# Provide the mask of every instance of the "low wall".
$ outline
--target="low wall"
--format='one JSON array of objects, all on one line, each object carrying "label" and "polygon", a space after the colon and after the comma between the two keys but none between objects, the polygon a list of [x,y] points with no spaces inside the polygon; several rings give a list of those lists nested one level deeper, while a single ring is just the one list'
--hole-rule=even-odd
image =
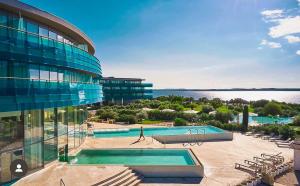
[{"label": "low wall", "polygon": [[176,143],[195,142],[211,141],[228,140],[233,140],[233,133],[231,132],[225,131],[221,133],[202,134],[191,134],[177,135],[159,136],[153,136],[154,139],[162,143]]},{"label": "low wall", "polygon": [[204,170],[202,166],[200,165],[196,165],[190,166],[192,165],[186,166],[175,166],[169,165],[171,166],[163,165],[156,165],[154,166],[127,166],[129,167],[133,170],[140,174],[141,174],[145,177],[204,177]]}]

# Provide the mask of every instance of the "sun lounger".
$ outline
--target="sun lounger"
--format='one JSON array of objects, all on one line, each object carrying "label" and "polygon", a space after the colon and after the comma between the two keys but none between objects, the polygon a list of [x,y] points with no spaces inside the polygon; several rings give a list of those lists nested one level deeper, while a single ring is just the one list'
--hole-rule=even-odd
[{"label": "sun lounger", "polygon": [[252,173],[256,174],[260,169],[257,167],[252,165],[248,165],[237,163],[235,163],[235,169],[237,169],[249,171]]},{"label": "sun lounger", "polygon": [[278,147],[285,148],[290,148],[294,141],[293,140],[287,143],[281,143],[277,144]]},{"label": "sun lounger", "polygon": [[286,139],[288,140],[278,141],[274,142],[277,144],[282,144],[289,143],[293,140],[290,138]]},{"label": "sun lounger", "polygon": [[263,153],[262,152],[261,157],[267,157],[276,158],[280,158],[281,159],[285,157],[281,156],[282,152],[280,152],[276,154],[271,154]]},{"label": "sun lounger", "polygon": [[255,130],[251,130],[251,131],[245,133],[246,136],[250,136],[254,134]]},{"label": "sun lounger", "polygon": [[275,136],[275,135],[276,134],[272,133],[269,135],[262,136],[262,139],[266,140],[271,138]]},{"label": "sun lounger", "polygon": [[254,134],[254,137],[258,138],[259,137],[263,136],[265,134],[262,132],[258,132],[260,133]]},{"label": "sun lounger", "polygon": [[281,135],[279,135],[275,137],[269,139],[269,141],[273,142],[276,141],[281,140],[283,136]]},{"label": "sun lounger", "polygon": [[262,158],[266,158],[273,159],[273,161],[279,162],[277,164],[283,163],[284,161],[284,157],[279,154],[283,154],[281,152],[277,154],[274,154],[276,155],[263,153],[261,155]]}]

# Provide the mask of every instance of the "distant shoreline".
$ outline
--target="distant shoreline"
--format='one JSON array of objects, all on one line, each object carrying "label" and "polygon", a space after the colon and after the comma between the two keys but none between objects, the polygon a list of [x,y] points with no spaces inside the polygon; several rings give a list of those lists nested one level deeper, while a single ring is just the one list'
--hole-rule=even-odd
[{"label": "distant shoreline", "polygon": [[244,88],[234,88],[230,89],[152,89],[155,91],[300,91],[300,88],[248,88],[250,89]]}]

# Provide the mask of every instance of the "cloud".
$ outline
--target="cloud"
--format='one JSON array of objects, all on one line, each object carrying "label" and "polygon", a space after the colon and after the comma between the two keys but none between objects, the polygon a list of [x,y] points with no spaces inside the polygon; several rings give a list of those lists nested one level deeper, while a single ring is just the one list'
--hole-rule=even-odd
[{"label": "cloud", "polygon": [[298,4],[300,7],[300,0],[298,0]]},{"label": "cloud", "polygon": [[288,35],[298,33],[300,33],[300,16],[297,16],[293,17],[289,17],[281,19],[278,20],[278,25],[276,26],[271,27],[269,30],[269,36],[271,36],[273,38],[277,38]]},{"label": "cloud", "polygon": [[265,18],[269,19],[273,19],[283,17],[283,10],[279,9],[274,9],[276,10],[266,10],[261,12],[261,16],[262,14]]},{"label": "cloud", "polygon": [[260,45],[267,46],[271,48],[281,48],[281,44],[280,43],[272,42],[268,41],[264,39],[264,40],[261,41]]},{"label": "cloud", "polygon": [[295,36],[291,35],[287,35],[289,36],[285,36],[285,39],[287,39],[289,43],[295,43],[300,42],[300,37]]},{"label": "cloud", "polygon": [[296,53],[298,55],[300,55],[300,50],[297,50]]}]

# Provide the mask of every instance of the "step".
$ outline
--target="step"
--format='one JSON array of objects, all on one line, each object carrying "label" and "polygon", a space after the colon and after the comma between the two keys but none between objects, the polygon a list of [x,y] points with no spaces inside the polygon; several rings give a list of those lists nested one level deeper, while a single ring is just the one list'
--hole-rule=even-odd
[{"label": "step", "polygon": [[143,178],[144,177],[137,174],[136,175],[134,178],[135,179],[131,179],[124,183],[123,185],[126,186],[135,186],[139,184],[139,182],[140,184]]},{"label": "step", "polygon": [[122,175],[128,171],[132,171],[128,168],[127,168],[123,170],[122,171],[107,178],[101,181],[94,185],[106,185],[106,183],[111,181],[112,180],[116,179],[118,176]]},{"label": "step", "polygon": [[140,184],[142,180],[140,179],[138,179],[128,185],[129,186],[136,186]]},{"label": "step", "polygon": [[128,180],[135,177],[135,174],[131,172],[131,173],[125,176],[121,179],[120,179],[117,181],[110,184],[110,186],[119,186],[124,184],[122,183],[124,183]]},{"label": "step", "polygon": [[118,174],[113,178],[104,183],[100,186],[110,186],[119,181],[119,180],[123,180],[123,178],[124,178],[132,174],[133,174],[131,170],[129,169],[124,172],[120,174]]},{"label": "step", "polygon": [[128,179],[124,182],[123,181],[122,186],[127,186],[134,182],[135,181],[139,179],[139,177],[135,175],[134,176]]}]

